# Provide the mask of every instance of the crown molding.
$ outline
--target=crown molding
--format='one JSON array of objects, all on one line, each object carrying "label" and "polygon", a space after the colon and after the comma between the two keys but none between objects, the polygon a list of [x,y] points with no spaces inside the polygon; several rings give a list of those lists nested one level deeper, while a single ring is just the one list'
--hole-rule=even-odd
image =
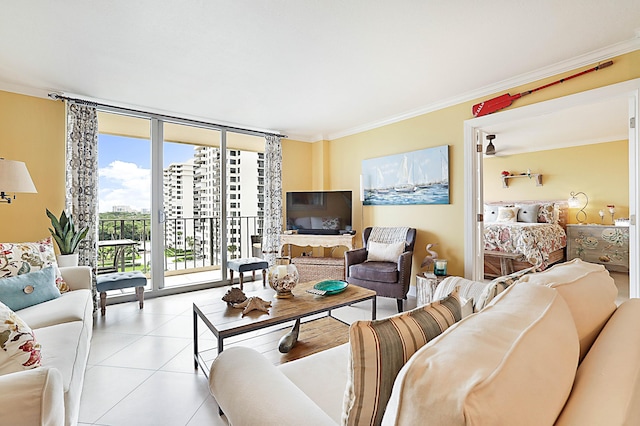
[{"label": "crown molding", "polygon": [[437,102],[384,119],[330,134],[325,137],[329,140],[333,140],[371,130],[419,116],[425,114],[504,91],[526,84],[563,73],[607,59],[635,51],[640,49],[640,29],[638,29],[634,38],[585,54],[546,67],[495,83],[461,95]]}]

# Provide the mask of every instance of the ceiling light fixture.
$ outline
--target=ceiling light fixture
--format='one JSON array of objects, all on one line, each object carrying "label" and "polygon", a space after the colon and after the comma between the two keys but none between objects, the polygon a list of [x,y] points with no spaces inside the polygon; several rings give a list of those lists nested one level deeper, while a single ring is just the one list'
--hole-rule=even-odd
[{"label": "ceiling light fixture", "polygon": [[[8,160],[0,157],[0,202],[11,203],[12,199],[15,199],[15,193],[37,193],[36,189],[31,178],[27,168],[24,162]],[[12,197],[6,193],[14,193],[13,197]]]},{"label": "ceiling light fixture", "polygon": [[495,135],[494,134],[490,134],[486,136],[486,139],[490,141],[489,142],[486,148],[485,155],[495,155],[496,152],[495,147],[492,142],[495,137]]}]

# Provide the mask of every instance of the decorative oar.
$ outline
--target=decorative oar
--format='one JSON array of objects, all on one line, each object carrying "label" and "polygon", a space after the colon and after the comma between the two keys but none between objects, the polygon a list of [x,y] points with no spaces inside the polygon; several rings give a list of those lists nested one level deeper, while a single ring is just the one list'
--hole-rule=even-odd
[{"label": "decorative oar", "polygon": [[578,73],[528,91],[523,92],[515,95],[511,95],[508,93],[502,95],[480,103],[473,106],[472,111],[474,117],[478,117],[490,114],[510,106],[514,101],[526,95],[560,83],[562,83],[568,80],[612,65],[614,61],[609,61]]}]

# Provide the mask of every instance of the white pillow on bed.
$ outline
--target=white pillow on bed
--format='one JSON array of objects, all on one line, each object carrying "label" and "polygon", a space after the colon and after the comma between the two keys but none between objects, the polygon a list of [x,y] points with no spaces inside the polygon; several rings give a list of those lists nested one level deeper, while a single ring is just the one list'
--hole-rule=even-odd
[{"label": "white pillow on bed", "polygon": [[538,204],[516,204],[516,206],[520,208],[517,214],[517,222],[534,223],[538,223],[538,212],[540,205]]},{"label": "white pillow on bed", "polygon": [[511,223],[513,222],[517,222],[519,207],[504,207],[500,206],[498,209],[498,214],[496,222],[507,222]]},{"label": "white pillow on bed", "polygon": [[498,216],[498,206],[496,205],[491,205],[485,204],[484,207],[484,217],[483,219],[485,223],[488,223],[495,222]]}]

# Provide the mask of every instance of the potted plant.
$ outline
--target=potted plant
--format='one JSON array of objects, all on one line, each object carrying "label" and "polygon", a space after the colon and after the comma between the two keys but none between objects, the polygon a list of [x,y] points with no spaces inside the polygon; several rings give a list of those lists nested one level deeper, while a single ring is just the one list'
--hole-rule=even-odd
[{"label": "potted plant", "polygon": [[53,228],[49,228],[50,231],[58,246],[60,253],[58,257],[58,266],[77,266],[78,262],[78,254],[77,252],[79,244],[86,236],[88,232],[88,226],[78,230],[77,231],[71,215],[67,215],[65,211],[62,211],[59,219],[47,209],[46,212],[51,221]]}]

